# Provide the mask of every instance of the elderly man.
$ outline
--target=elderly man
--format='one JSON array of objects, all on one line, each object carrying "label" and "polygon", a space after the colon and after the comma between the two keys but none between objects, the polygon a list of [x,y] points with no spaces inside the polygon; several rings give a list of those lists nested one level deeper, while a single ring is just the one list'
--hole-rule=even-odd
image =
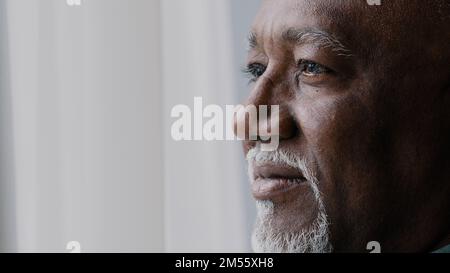
[{"label": "elderly man", "polygon": [[[252,86],[247,105],[279,105],[279,145],[276,151],[261,151],[262,138],[244,140],[244,148],[249,164],[249,172],[254,197],[257,201],[258,215],[253,237],[254,251],[262,252],[367,252],[368,242],[378,242],[382,252],[423,252],[446,251],[450,241],[450,2],[446,0],[401,0],[381,1],[381,5],[372,5],[364,0],[265,0],[252,28],[246,71],[251,76]],[[248,126],[240,119],[235,126]]]}]

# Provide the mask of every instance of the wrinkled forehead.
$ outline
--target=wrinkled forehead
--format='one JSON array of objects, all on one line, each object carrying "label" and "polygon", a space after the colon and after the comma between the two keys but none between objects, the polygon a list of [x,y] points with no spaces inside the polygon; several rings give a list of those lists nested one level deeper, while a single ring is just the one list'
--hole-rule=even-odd
[{"label": "wrinkled forehead", "polygon": [[276,18],[279,19],[283,18],[287,21],[295,21],[296,19],[300,19],[304,17],[323,17],[320,19],[328,19],[331,21],[336,20],[344,12],[348,13],[353,10],[362,9],[367,5],[367,0],[264,0],[257,16],[257,23],[267,20],[271,21]]},{"label": "wrinkled forehead", "polygon": [[[291,28],[302,29],[316,29],[330,33],[334,36],[346,39],[349,44],[354,40],[359,40],[361,36],[369,32],[358,29],[361,25],[366,17],[370,17],[370,10],[366,10],[368,5],[366,0],[269,0],[265,0],[262,5],[256,17],[251,31],[257,38],[259,42],[263,42],[268,39],[275,40],[281,39],[282,33]],[[366,27],[372,27],[368,24]]]},{"label": "wrinkled forehead", "polygon": [[377,51],[390,52],[396,52],[403,47],[411,48],[411,44],[420,45],[417,40],[424,38],[427,44],[435,43],[442,48],[443,40],[442,32],[444,23],[439,15],[437,1],[402,0],[390,1],[382,0],[380,5],[370,5],[373,0],[264,0],[255,20],[251,31],[258,43],[262,44],[268,42],[282,42],[282,35],[288,28],[315,29],[331,34],[354,52],[362,56],[370,56],[369,52]]}]

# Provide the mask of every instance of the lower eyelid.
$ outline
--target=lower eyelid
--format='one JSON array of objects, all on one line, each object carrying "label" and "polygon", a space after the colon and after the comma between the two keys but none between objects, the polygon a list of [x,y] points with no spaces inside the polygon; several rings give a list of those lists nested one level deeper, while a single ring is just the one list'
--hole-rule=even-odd
[{"label": "lower eyelid", "polygon": [[300,73],[296,73],[295,78],[295,83],[298,87],[299,86],[303,83],[309,85],[319,84],[327,80],[327,74],[319,74],[308,76],[301,72]]}]

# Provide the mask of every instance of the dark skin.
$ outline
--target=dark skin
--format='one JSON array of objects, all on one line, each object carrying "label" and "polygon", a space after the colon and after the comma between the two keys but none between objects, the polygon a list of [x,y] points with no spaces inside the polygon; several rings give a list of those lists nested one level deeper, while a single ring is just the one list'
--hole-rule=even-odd
[{"label": "dark skin", "polygon": [[[331,242],[336,252],[367,252],[366,246],[369,241],[380,241],[383,252],[429,252],[450,243],[450,31],[448,27],[450,15],[448,1],[423,1],[409,0],[383,1],[381,6],[369,6],[366,1],[354,0],[265,0],[252,28],[255,44],[249,52],[248,63],[255,82],[246,104],[263,105],[280,105],[281,112],[280,131],[280,148],[305,157],[318,176],[320,189],[329,218]],[[274,216],[279,229],[285,231],[299,231],[314,220],[316,210],[313,199],[305,194],[305,198],[273,200],[278,210]],[[301,44],[288,40],[281,34],[289,28],[320,30],[339,40],[348,51],[343,54],[312,41]],[[248,139],[244,144],[245,153],[257,143]]]}]

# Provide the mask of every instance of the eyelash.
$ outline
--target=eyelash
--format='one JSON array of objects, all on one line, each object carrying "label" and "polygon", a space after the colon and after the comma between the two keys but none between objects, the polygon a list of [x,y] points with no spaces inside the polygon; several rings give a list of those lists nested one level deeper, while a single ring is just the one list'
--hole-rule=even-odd
[{"label": "eyelash", "polygon": [[247,66],[247,67],[243,69],[243,73],[250,79],[250,82],[254,82],[258,79],[263,75],[267,68],[267,67],[259,63],[252,63]]},{"label": "eyelash", "polygon": [[[310,77],[314,77],[319,75],[331,73],[332,70],[322,65],[312,61],[302,59],[298,63],[299,72],[296,76],[296,81],[301,76]],[[254,82],[258,80],[265,72],[267,68],[265,65],[258,63],[250,63],[247,67],[243,69],[243,73],[247,75],[248,78],[250,78],[250,82]],[[314,70],[316,71],[305,72],[309,69],[310,70]]]},{"label": "eyelash", "polygon": [[330,73],[331,71],[331,70],[324,66],[312,61],[304,60],[300,60],[298,64],[299,69],[300,67],[300,71],[303,75],[307,69],[311,69],[311,66],[316,66],[316,69],[319,71],[313,72],[308,73],[310,74],[316,74],[311,76],[317,76],[315,75]]}]

